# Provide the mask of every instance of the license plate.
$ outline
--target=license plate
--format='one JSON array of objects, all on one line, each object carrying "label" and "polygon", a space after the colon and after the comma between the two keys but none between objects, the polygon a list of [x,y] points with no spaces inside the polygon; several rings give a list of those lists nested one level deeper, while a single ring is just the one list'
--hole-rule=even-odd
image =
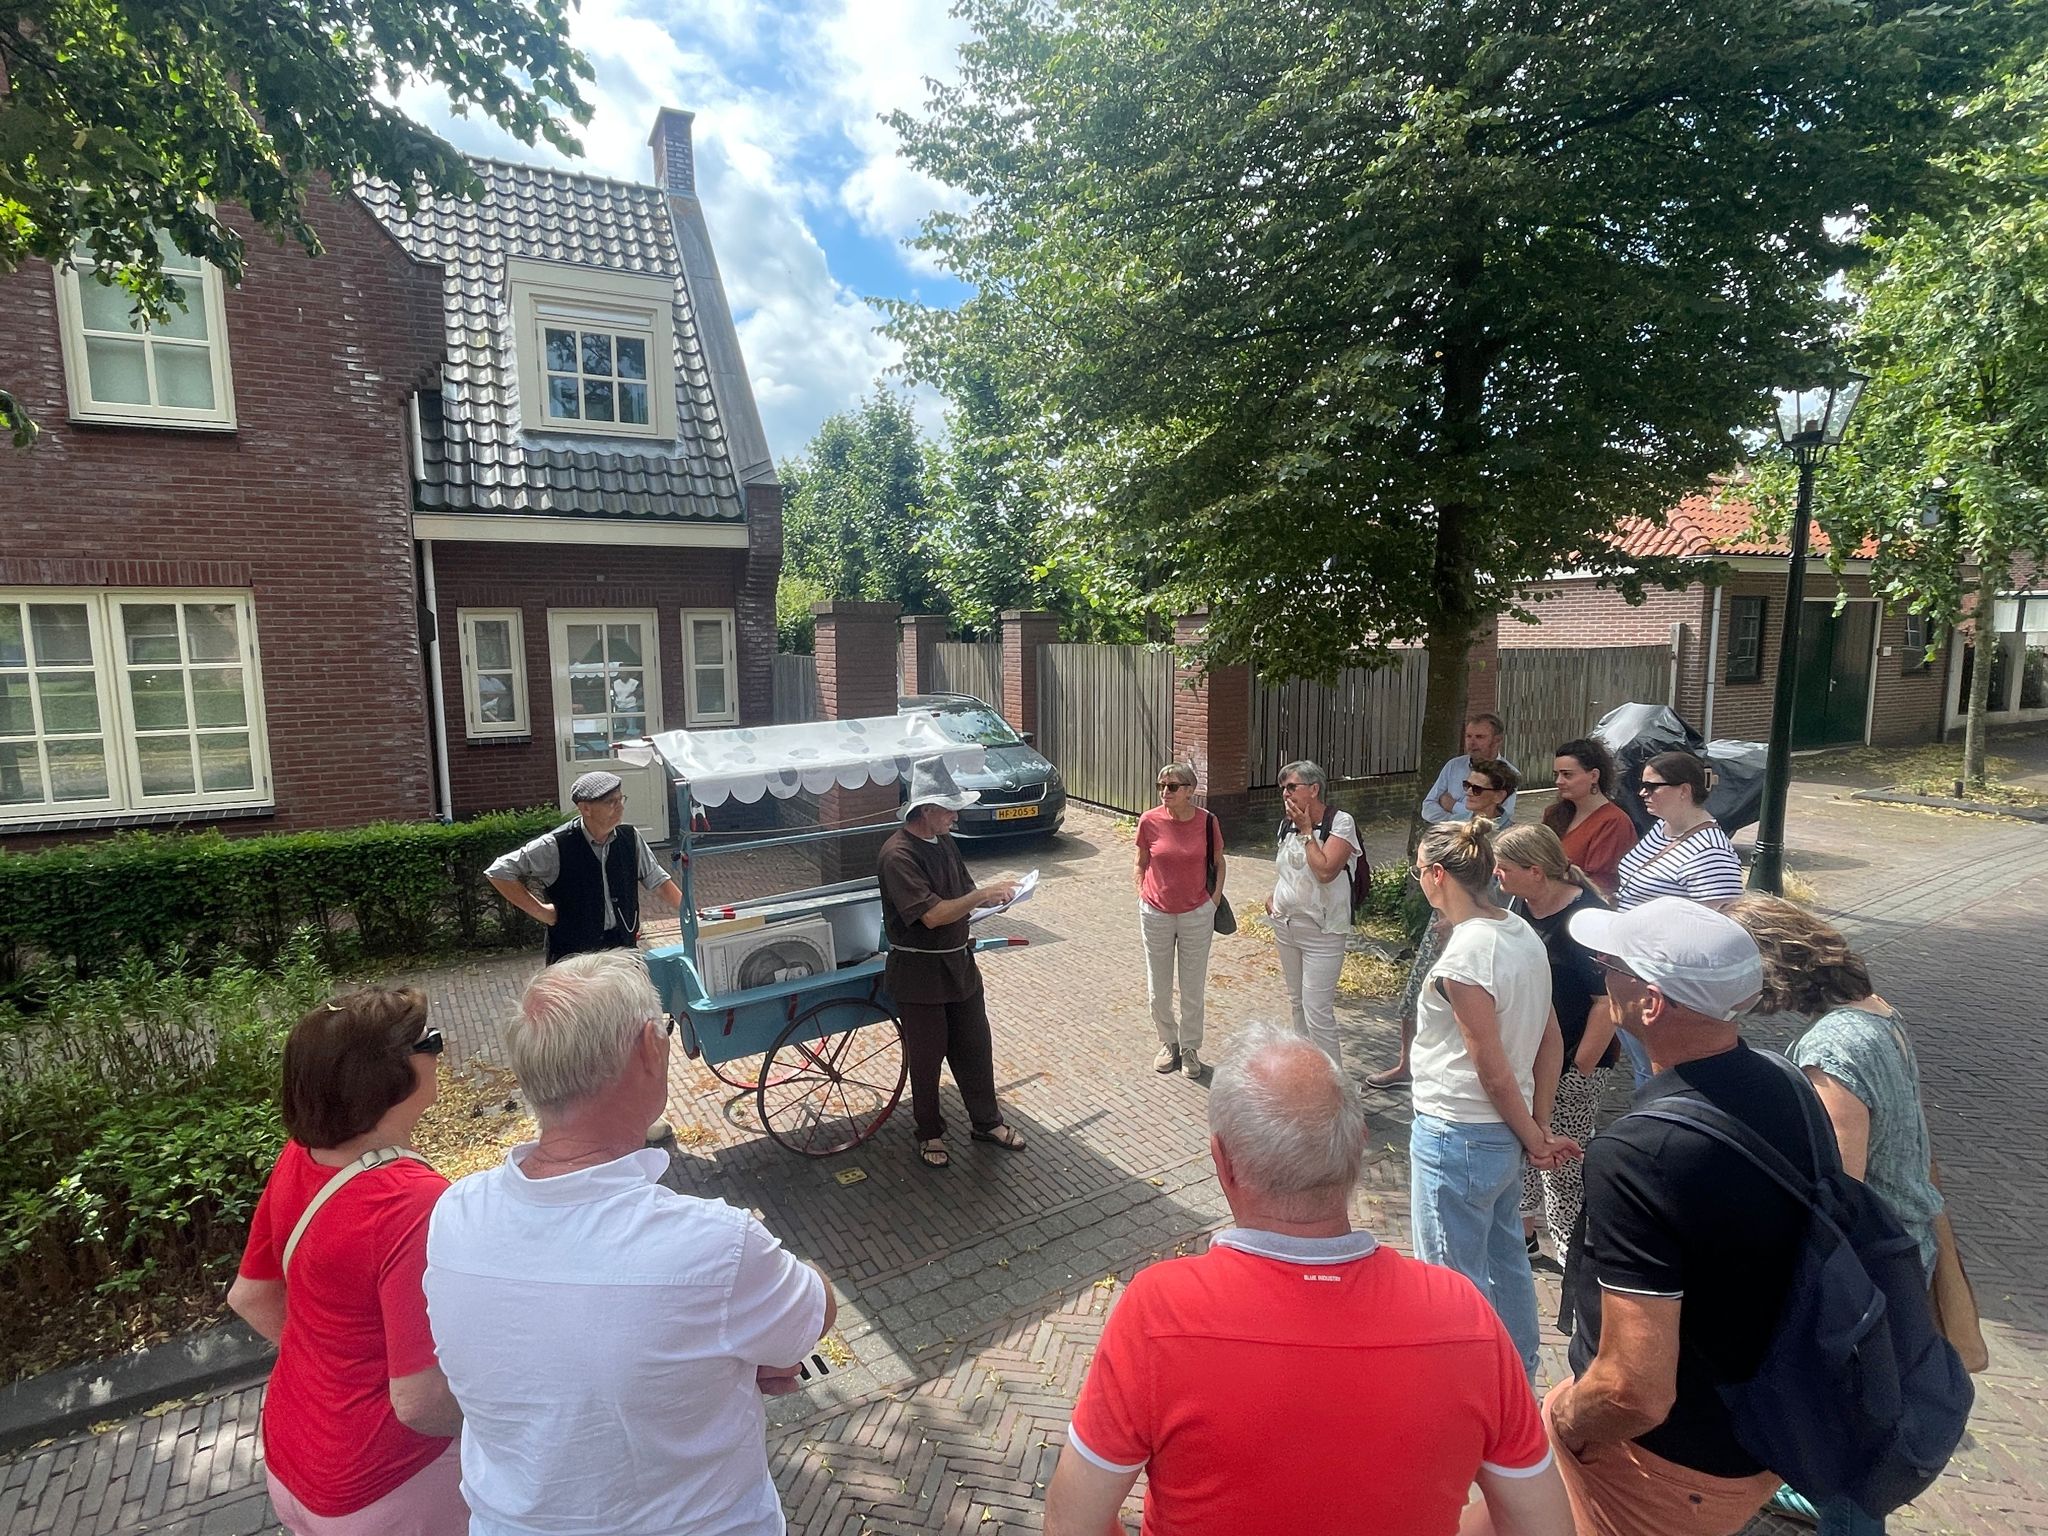
[{"label": "license plate", "polygon": [[1034,806],[1016,806],[995,809],[994,820],[1002,821],[1033,818],[1038,814],[1038,808]]}]

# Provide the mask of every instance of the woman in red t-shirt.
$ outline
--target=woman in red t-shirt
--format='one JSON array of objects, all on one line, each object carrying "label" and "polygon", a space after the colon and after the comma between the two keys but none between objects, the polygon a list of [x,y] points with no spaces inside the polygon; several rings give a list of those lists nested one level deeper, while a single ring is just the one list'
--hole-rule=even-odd
[{"label": "woman in red t-shirt", "polygon": [[1618,783],[1616,766],[1605,745],[1589,737],[1566,742],[1558,748],[1553,761],[1557,799],[1544,813],[1541,821],[1559,836],[1567,861],[1585,873],[1604,900],[1612,901],[1618,884],[1618,864],[1636,843],[1638,833],[1628,813],[1611,798]]},{"label": "woman in red t-shirt", "polygon": [[437,1364],[422,1289],[428,1218],[447,1181],[407,1146],[418,1121],[435,1099],[442,1035],[427,1026],[426,996],[417,990],[368,988],[340,996],[303,1017],[288,1036],[283,1055],[282,1116],[290,1137],[265,1185],[228,1305],[280,1349],[262,1411],[269,1493],[281,1523],[296,1536],[458,1536],[470,1519],[459,1489],[459,1411]]},{"label": "woman in red t-shirt", "polygon": [[[1163,804],[1142,814],[1137,828],[1135,878],[1138,893],[1140,930],[1147,960],[1148,995],[1159,1042],[1153,1065],[1163,1075],[1178,1069],[1190,1078],[1199,1078],[1203,1069],[1199,1052],[1203,1040],[1206,967],[1213,938],[1216,903],[1222,892],[1225,863],[1220,827],[1213,815],[1194,803],[1195,773],[1190,765],[1169,763],[1160,769],[1156,785]],[[1179,979],[1181,1015],[1176,1025],[1172,1000],[1176,969]]]}]

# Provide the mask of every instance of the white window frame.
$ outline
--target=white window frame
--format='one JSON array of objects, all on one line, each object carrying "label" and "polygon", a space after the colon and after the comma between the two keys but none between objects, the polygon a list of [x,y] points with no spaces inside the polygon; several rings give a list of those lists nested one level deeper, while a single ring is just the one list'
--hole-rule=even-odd
[{"label": "white window frame", "polygon": [[[739,724],[739,714],[735,612],[729,609],[687,609],[681,611],[681,633],[687,724],[693,727],[723,724]],[[708,713],[699,708],[697,666],[693,644],[693,627],[695,622],[715,621],[721,626],[723,645],[723,671],[728,708],[724,712]]]},{"label": "white window frame", "polygon": [[[264,693],[253,595],[245,590],[181,588],[64,588],[0,588],[0,603],[23,604],[53,603],[86,606],[109,794],[93,801],[42,801],[34,805],[0,805],[0,828],[55,819],[107,819],[182,810],[220,810],[271,806],[273,799]],[[253,782],[246,790],[207,790],[200,786],[187,793],[145,795],[142,789],[139,743],[127,673],[138,668],[127,661],[123,604],[229,604],[237,609],[240,653],[234,662],[211,663],[242,669],[246,724]],[[191,661],[156,664],[189,671]],[[187,732],[198,733],[188,708]]]},{"label": "white window frame", "polygon": [[[538,433],[610,436],[646,440],[672,440],[677,433],[674,363],[674,279],[514,258],[506,262],[508,300],[513,319],[522,429]],[[648,351],[649,421],[643,424],[555,418],[548,415],[544,333],[549,327],[599,331],[645,338]]]},{"label": "white window frame", "polygon": [[[531,725],[524,648],[522,611],[515,609],[462,609],[457,613],[467,736],[476,740],[497,737],[530,737]],[[515,718],[511,723],[483,720],[475,633],[477,624],[507,621],[510,651]]]},{"label": "white window frame", "polygon": [[[70,416],[74,421],[179,428],[203,431],[233,431],[237,426],[221,273],[208,262],[200,261],[195,295],[188,274],[174,274],[186,292],[188,306],[204,314],[215,404],[210,410],[128,402],[102,402],[93,398],[80,284],[89,281],[96,264],[90,257],[74,256],[72,264],[58,269],[55,275],[60,321],[60,336]],[[154,347],[174,345],[188,349],[198,343],[157,339],[145,328],[125,332],[95,331],[90,334],[143,339],[146,369],[155,394]]]}]

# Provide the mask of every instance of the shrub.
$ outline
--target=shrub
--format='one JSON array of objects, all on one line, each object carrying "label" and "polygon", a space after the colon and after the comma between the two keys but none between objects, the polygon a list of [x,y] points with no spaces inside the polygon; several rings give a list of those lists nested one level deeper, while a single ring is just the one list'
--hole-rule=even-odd
[{"label": "shrub", "polygon": [[482,878],[489,861],[561,821],[557,810],[494,813],[462,823],[383,824],[357,829],[229,838],[216,831],[169,834],[138,833],[26,854],[0,854],[0,980],[14,980],[41,964],[77,978],[103,974],[138,954],[161,966],[172,956],[236,955],[262,969],[274,964],[292,933],[309,928],[328,963],[342,966],[362,958],[538,943],[539,926],[498,899]]},{"label": "shrub", "polygon": [[0,1295],[0,1357],[7,1379],[85,1347],[114,1348],[190,1319],[194,1296],[210,1311],[238,1258],[257,1196],[284,1137],[277,1105],[282,1041],[292,1022],[330,992],[331,979],[310,932],[286,940],[275,974],[263,975],[232,959],[201,975],[173,953],[162,970],[137,956],[98,980],[57,982],[44,1009],[32,1017],[0,1006]]}]

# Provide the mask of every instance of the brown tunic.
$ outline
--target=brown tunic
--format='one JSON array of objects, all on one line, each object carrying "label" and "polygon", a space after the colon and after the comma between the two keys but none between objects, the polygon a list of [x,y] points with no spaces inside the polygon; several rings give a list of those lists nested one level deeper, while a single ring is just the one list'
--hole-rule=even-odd
[{"label": "brown tunic", "polygon": [[950,834],[928,843],[905,828],[892,833],[879,851],[877,869],[888,949],[884,983],[894,1000],[910,1003],[942,1003],[971,997],[981,990],[982,982],[971,949],[967,917],[936,928],[926,927],[921,917],[935,904],[970,894],[976,887]]}]

